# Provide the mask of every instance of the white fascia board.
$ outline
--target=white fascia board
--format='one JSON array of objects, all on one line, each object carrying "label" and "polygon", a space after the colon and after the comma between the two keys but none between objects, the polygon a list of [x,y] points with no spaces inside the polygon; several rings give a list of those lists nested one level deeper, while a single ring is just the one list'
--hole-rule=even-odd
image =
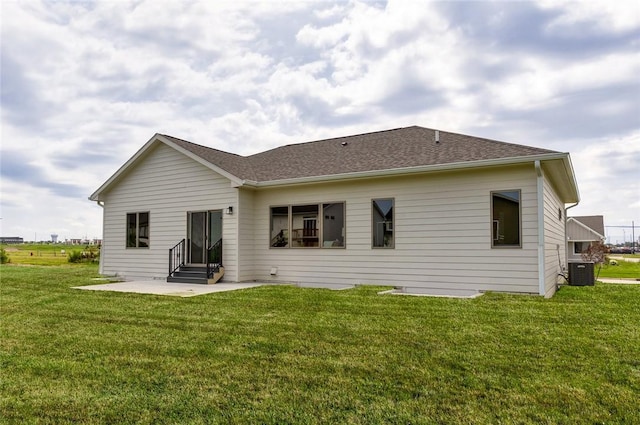
[{"label": "white fascia board", "polygon": [[575,188],[576,202],[580,202],[580,196],[579,189],[575,175],[574,170],[571,159],[569,153],[566,153],[564,157],[562,158],[568,178],[573,188]]},{"label": "white fascia board", "polygon": [[422,173],[479,168],[486,167],[513,165],[527,163],[532,163],[536,161],[555,160],[567,158],[568,153],[553,153],[551,154],[545,154],[519,157],[503,158],[487,160],[431,165],[411,167],[337,174],[296,178],[257,182],[245,180],[243,185],[253,187],[269,187],[328,182],[340,180],[344,181],[364,178],[383,177]]}]

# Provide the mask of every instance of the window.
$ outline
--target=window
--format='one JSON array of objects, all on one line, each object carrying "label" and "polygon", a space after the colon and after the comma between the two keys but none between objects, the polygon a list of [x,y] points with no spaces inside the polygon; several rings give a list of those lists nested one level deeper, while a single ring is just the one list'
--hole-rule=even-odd
[{"label": "window", "polygon": [[327,203],[322,205],[323,217],[323,248],[344,247],[345,245],[345,203]]},{"label": "window", "polygon": [[313,205],[297,205],[291,207],[292,215],[292,238],[291,243],[293,247],[318,247],[319,245],[318,213],[319,205],[315,204]]},{"label": "window", "polygon": [[280,207],[271,207],[271,228],[270,247],[287,247],[289,243],[289,217],[288,219],[289,210],[288,206],[284,206]]},{"label": "window", "polygon": [[126,218],[127,234],[126,247],[139,248],[148,248],[150,243],[149,236],[149,212],[142,212],[138,213],[127,213]]},{"label": "window", "polygon": [[574,254],[581,254],[589,248],[590,242],[574,242]]},{"label": "window", "polygon": [[345,247],[345,202],[311,204],[270,207],[270,248],[285,248],[289,247],[298,248],[338,248]]},{"label": "window", "polygon": [[520,247],[521,243],[520,204],[521,194],[520,190],[511,190],[507,191],[501,191],[491,192],[492,226],[492,247]]},{"label": "window", "polygon": [[394,248],[394,199],[390,198],[388,199],[376,199],[372,200],[372,246],[375,248]]}]

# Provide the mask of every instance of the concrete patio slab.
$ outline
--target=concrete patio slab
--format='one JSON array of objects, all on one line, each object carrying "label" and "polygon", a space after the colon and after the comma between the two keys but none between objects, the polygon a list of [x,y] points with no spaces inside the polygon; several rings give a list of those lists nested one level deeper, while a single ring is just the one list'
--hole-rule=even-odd
[{"label": "concrete patio slab", "polygon": [[407,296],[430,297],[455,298],[466,299],[471,299],[479,297],[485,294],[477,291],[473,291],[453,293],[449,293],[437,291],[429,292],[415,292],[407,291],[403,289],[393,289],[379,292],[378,295],[402,295]]},{"label": "concrete patio slab", "polygon": [[356,285],[346,284],[334,284],[312,283],[300,283],[296,285],[301,288],[321,289],[338,290],[343,290],[354,289]]},{"label": "concrete patio slab", "polygon": [[74,287],[73,289],[91,290],[98,291],[108,291],[172,296],[185,297],[189,297],[219,292],[247,289],[262,286],[262,283],[221,283],[209,285],[197,284],[171,283],[159,280],[152,281],[130,281]]}]

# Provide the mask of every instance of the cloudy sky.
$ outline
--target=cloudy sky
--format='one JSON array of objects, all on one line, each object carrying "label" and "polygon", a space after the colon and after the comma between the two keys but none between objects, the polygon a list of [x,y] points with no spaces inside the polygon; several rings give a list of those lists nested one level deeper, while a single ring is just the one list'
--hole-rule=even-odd
[{"label": "cloudy sky", "polygon": [[[626,0],[571,2],[556,0],[506,2],[464,1],[413,1],[366,2],[296,1],[273,2],[111,1],[98,2],[28,1],[1,2],[1,235],[47,240],[53,232],[61,238],[101,237],[101,208],[86,199],[157,131],[242,155],[286,144],[414,125],[474,135],[571,153],[582,199],[580,205],[569,212],[574,215],[604,214],[607,226],[640,225],[640,3]],[[610,242],[631,240],[631,229],[608,227]]]}]

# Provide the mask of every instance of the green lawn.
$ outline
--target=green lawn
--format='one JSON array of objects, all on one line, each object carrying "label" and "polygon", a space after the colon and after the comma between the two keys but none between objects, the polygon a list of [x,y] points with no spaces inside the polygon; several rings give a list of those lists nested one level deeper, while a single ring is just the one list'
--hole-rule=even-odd
[{"label": "green lawn", "polygon": [[[599,278],[636,278],[640,279],[640,263],[620,260],[616,260],[617,264],[615,265],[603,265],[600,271]],[[598,264],[595,267],[597,273]]]},{"label": "green lawn", "polygon": [[186,298],[73,290],[71,286],[88,284],[98,271],[94,265],[45,267],[5,265],[0,267],[1,289],[0,421],[4,423],[343,423],[364,424],[387,423],[544,423],[551,424],[640,423],[640,286],[598,284],[593,287],[564,287],[551,299],[524,295],[487,294],[474,300],[376,295],[383,288],[363,287],[343,292],[275,286]]},{"label": "green lawn", "polygon": [[[4,248],[9,258],[10,264],[25,264],[45,266],[58,265],[63,265],[67,263],[69,254],[74,251],[83,251],[88,247],[85,245],[49,244],[2,244],[0,248]],[[97,247],[92,246],[90,249],[97,251]]]}]

